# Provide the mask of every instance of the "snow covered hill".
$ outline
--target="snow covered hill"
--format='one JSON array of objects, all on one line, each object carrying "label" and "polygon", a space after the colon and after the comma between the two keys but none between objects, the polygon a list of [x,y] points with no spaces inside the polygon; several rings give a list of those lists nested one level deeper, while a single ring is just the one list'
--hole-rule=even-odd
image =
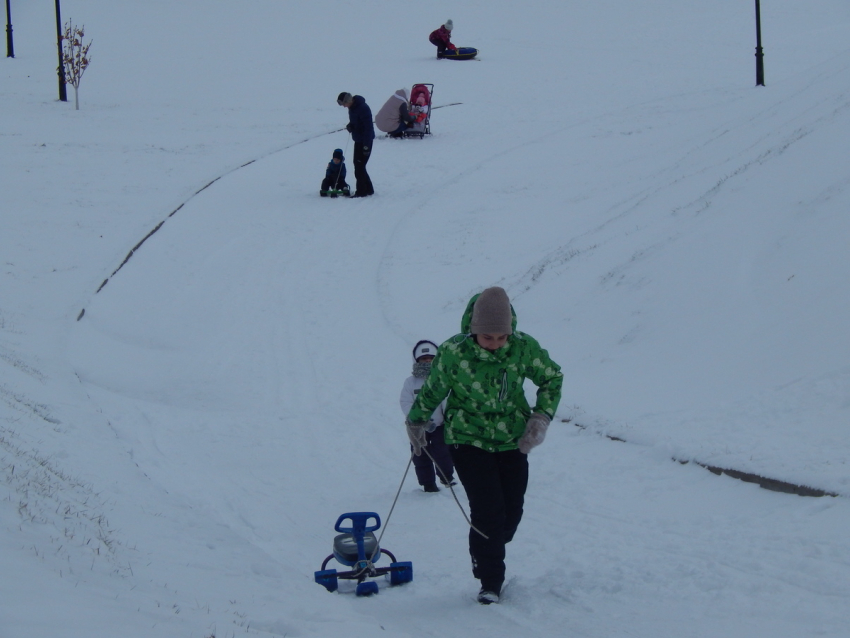
[{"label": "snow covered hill", "polygon": [[[527,4],[465,2],[405,7],[384,0],[228,3],[65,1],[61,8],[93,38],[92,63],[80,87],[81,111],[56,100],[54,7],[12,3],[16,57],[2,66],[0,357],[0,637],[25,636],[462,636],[845,636],[848,623],[850,491],[848,276],[850,181],[844,149],[850,125],[850,8],[839,0],[807,5],[781,0],[762,6],[767,87],[754,88],[754,20],[749,3],[604,0],[579,6],[543,0]],[[510,551],[504,604],[477,606],[466,546],[466,524],[449,492],[427,496],[408,475],[391,518],[386,520],[409,459],[398,397],[415,341],[453,336],[468,298],[490,284],[507,288],[523,329],[537,338],[566,371],[558,424],[534,454],[525,517]],[[433,135],[424,141],[378,139],[368,166],[378,195],[362,200],[322,200],[316,192],[334,147],[351,153],[339,91],[363,94],[375,112],[396,89],[434,82]],[[330,549],[339,513],[376,510],[386,519],[383,545],[414,565],[414,582],[367,599],[325,592],[312,578]],[[779,494],[708,472],[698,464],[733,469],[840,495],[816,499]],[[426,34],[450,16],[456,43],[480,48],[480,61],[437,61]]]}]

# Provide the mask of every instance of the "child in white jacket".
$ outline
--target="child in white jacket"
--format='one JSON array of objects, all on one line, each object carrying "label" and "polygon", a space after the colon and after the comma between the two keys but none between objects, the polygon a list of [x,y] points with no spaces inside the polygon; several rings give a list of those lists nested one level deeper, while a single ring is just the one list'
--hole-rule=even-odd
[{"label": "child in white jacket", "polygon": [[[454,485],[453,472],[453,464],[448,447],[444,440],[443,422],[444,418],[444,404],[441,404],[433,413],[426,438],[427,442],[425,449],[430,454],[413,455],[413,461],[418,481],[426,492],[439,492],[436,482],[438,476],[444,486]],[[412,375],[406,379],[400,395],[401,409],[406,418],[416,397],[429,373],[431,364],[437,351],[437,345],[427,340],[417,342],[413,350],[414,365]]]}]

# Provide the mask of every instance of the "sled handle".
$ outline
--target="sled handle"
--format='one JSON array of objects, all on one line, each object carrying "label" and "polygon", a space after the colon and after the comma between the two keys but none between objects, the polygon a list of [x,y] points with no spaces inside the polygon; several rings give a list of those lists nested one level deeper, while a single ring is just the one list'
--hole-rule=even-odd
[{"label": "sled handle", "polygon": [[[337,532],[354,534],[356,536],[361,536],[366,533],[375,531],[382,525],[378,514],[374,512],[351,512],[340,515],[336,523],[334,528]],[[351,527],[343,527],[342,523],[347,520],[351,520]],[[375,519],[375,524],[370,526],[366,524],[373,518]]]}]

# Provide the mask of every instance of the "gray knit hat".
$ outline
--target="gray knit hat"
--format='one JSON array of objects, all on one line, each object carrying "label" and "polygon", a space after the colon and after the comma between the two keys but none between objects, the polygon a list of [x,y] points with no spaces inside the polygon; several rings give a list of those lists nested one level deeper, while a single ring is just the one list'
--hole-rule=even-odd
[{"label": "gray knit hat", "polygon": [[495,335],[512,334],[512,314],[510,301],[505,290],[500,287],[492,287],[483,291],[475,302],[473,308],[470,329],[472,334],[491,334]]}]

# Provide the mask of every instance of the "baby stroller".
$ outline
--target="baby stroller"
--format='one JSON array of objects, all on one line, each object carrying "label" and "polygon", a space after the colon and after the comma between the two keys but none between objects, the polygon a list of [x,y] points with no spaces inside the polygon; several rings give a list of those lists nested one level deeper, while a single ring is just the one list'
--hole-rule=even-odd
[{"label": "baby stroller", "polygon": [[430,117],[432,105],[433,91],[434,85],[427,83],[421,83],[413,85],[410,96],[409,112],[416,120],[413,126],[404,131],[404,137],[416,137],[423,139],[426,134],[431,135],[430,124]]}]

